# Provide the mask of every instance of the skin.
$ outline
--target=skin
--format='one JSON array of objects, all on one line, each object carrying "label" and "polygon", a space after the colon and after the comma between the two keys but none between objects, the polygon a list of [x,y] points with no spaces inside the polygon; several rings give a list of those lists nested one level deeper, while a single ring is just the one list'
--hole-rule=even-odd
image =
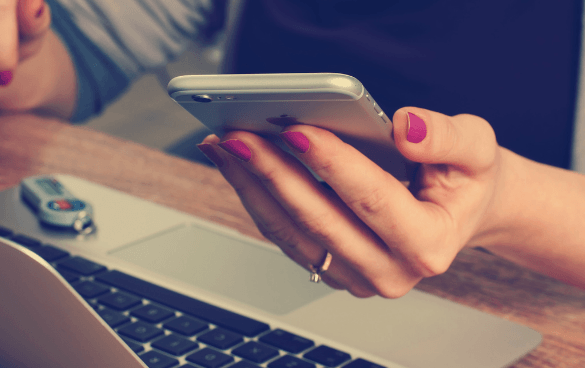
[{"label": "skin", "polygon": [[[359,297],[380,296],[394,298],[404,295],[423,278],[444,273],[462,248],[480,246],[522,265],[580,287],[585,287],[585,210],[585,176],[576,173],[536,163],[500,147],[489,124],[482,119],[471,115],[448,116],[414,107],[407,107],[396,112],[393,119],[395,144],[404,156],[421,165],[408,188],[329,132],[309,126],[290,126],[285,129],[303,133],[310,143],[309,151],[294,154],[324,179],[333,190],[326,189],[297,161],[260,137],[246,132],[232,132],[221,138],[210,136],[204,141],[215,154],[209,156],[236,191],[262,233],[302,267],[322,262],[326,250],[333,254],[333,262],[322,278],[333,287],[346,290]],[[14,76],[8,85],[0,86],[0,113],[31,112],[68,119],[74,110],[76,97],[76,74],[66,48],[50,28],[50,10],[43,0],[0,0],[0,72],[11,71]],[[407,142],[408,121],[407,112],[414,113],[426,123],[427,135],[420,143]],[[252,153],[250,161],[245,162],[232,156],[217,145],[221,141],[237,139],[245,143]]]},{"label": "skin", "polygon": [[[585,176],[576,173],[539,164],[521,157],[498,145],[492,128],[484,119],[470,115],[447,116],[415,107],[407,107],[397,111],[393,118],[395,142],[401,153],[412,161],[421,163],[409,189],[329,132],[310,126],[288,126],[286,130],[304,133],[310,144],[307,152],[294,151],[296,157],[319,175],[333,190],[326,189],[296,160],[259,136],[243,131],[230,132],[222,138],[212,135],[204,140],[218,156],[212,155],[224,177],[233,186],[262,233],[302,267],[321,262],[327,249],[333,256],[333,262],[323,278],[330,286],[348,291],[358,297],[380,296],[394,299],[404,295],[422,279],[445,272],[461,248],[481,246],[522,265],[581,287],[585,287],[585,232],[582,225],[585,221]],[[407,112],[413,113],[425,121],[428,133],[420,143],[407,142],[408,122]],[[251,158],[247,163],[231,155],[216,144],[234,139],[240,140],[251,150]]]},{"label": "skin", "polygon": [[43,0],[0,0],[0,72],[10,71],[14,76],[8,85],[0,86],[0,113],[28,112],[68,119],[73,114],[76,98],[76,79],[74,67],[66,49],[61,41],[50,28],[51,19],[50,10]]}]

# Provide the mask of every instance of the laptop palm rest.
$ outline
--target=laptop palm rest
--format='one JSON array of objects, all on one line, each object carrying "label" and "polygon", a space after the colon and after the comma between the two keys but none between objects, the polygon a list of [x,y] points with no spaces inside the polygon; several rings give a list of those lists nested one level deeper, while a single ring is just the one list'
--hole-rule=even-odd
[{"label": "laptop palm rest", "polygon": [[323,284],[311,284],[308,280],[308,273],[281,254],[275,246],[265,246],[243,242],[234,235],[218,232],[193,224],[185,224],[154,235],[142,240],[121,247],[110,252],[113,256],[160,274],[238,301],[276,315],[286,314],[334,291]]},{"label": "laptop palm rest", "polygon": [[505,367],[518,358],[518,351],[530,351],[541,339],[539,334],[525,327],[416,290],[399,299],[389,300],[380,298],[358,299],[343,291],[335,291],[322,284],[309,283],[308,272],[283,256],[276,247],[256,242],[241,235],[195,224],[183,224],[111,251],[111,255],[161,275],[190,285],[254,308],[281,322],[335,342],[336,347],[343,343],[347,350],[358,349],[373,356],[391,360],[405,367],[429,367],[440,368],[469,367],[482,368]]},{"label": "laptop palm rest", "polygon": [[358,299],[343,291],[334,291],[321,284],[316,285],[309,282],[309,273],[283,256],[275,246],[244,236],[231,229],[74,177],[57,176],[75,195],[91,202],[96,210],[97,233],[82,240],[42,228],[30,210],[23,205],[17,187],[0,193],[0,225],[60,247],[72,253],[199,299],[248,316],[343,350],[389,367],[432,368],[494,368],[508,366],[539,344],[541,336],[534,330],[416,290],[399,299],[389,300],[380,298]]}]

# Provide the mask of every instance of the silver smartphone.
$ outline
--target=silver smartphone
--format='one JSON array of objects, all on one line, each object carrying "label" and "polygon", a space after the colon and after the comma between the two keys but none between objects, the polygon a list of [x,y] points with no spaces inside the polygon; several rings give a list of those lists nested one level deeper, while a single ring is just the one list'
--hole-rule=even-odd
[{"label": "silver smartphone", "polygon": [[243,130],[255,132],[268,137],[280,145],[277,136],[285,126],[295,124],[308,124],[329,130],[364,154],[381,167],[402,181],[408,180],[412,165],[397,151],[392,138],[392,122],[364,87],[360,81],[349,75],[330,73],[291,73],[285,74],[192,75],[177,77],[171,80],[168,86],[169,96],[215,133],[220,136],[231,130]]}]

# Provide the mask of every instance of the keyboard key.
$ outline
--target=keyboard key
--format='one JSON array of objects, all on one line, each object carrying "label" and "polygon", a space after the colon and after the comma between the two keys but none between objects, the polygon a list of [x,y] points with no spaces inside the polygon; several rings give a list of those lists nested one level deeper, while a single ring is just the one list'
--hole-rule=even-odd
[{"label": "keyboard key", "polygon": [[106,293],[110,291],[110,288],[106,286],[90,281],[84,281],[77,284],[73,287],[81,296],[87,299],[91,299]]},{"label": "keyboard key", "polygon": [[199,347],[199,345],[192,341],[174,334],[171,334],[153,342],[151,346],[165,352],[176,356],[180,356],[186,353]]},{"label": "keyboard key", "polygon": [[181,334],[187,336],[192,336],[204,330],[208,329],[208,324],[198,320],[185,316],[181,316],[170,321],[164,324],[164,327],[170,330]]},{"label": "keyboard key", "polygon": [[259,368],[261,367],[257,365],[249,362],[245,360],[242,360],[230,366],[229,368]]},{"label": "keyboard key", "polygon": [[70,255],[69,253],[58,248],[54,247],[50,245],[46,245],[40,247],[32,248],[32,250],[48,262],[52,262],[66,257]]},{"label": "keyboard key", "polygon": [[64,269],[57,267],[57,269],[56,269],[67,282],[72,283],[79,280],[80,279],[79,275]]},{"label": "keyboard key", "polygon": [[312,363],[303,360],[289,355],[286,355],[282,357],[275,360],[268,364],[268,368],[316,368],[316,365]]},{"label": "keyboard key", "polygon": [[140,342],[146,342],[151,340],[154,338],[163,334],[163,330],[156,327],[140,321],[138,321],[126,326],[119,329],[118,332],[119,334],[133,339]]},{"label": "keyboard key", "polygon": [[178,360],[153,350],[145,353],[139,356],[149,368],[167,368],[176,366],[179,362]]},{"label": "keyboard key", "polygon": [[62,267],[70,271],[76,272],[82,275],[87,276],[95,274],[104,270],[107,270],[105,266],[98,264],[79,256],[76,256],[69,259],[59,263],[59,267]]},{"label": "keyboard key", "polygon": [[259,340],[263,342],[288,352],[296,354],[301,352],[313,346],[314,342],[313,341],[288,332],[280,329],[277,329],[261,337]]},{"label": "keyboard key", "polygon": [[350,355],[344,352],[342,352],[324,345],[318,347],[303,355],[303,357],[310,360],[328,367],[335,367],[351,359]]},{"label": "keyboard key", "polygon": [[231,354],[238,356],[249,360],[255,363],[263,363],[274,357],[278,356],[279,354],[278,350],[275,349],[263,344],[254,341],[250,341],[232,350]]},{"label": "keyboard key", "polygon": [[99,303],[119,311],[123,311],[135,306],[141,303],[141,299],[137,297],[125,293],[119,292],[109,293],[98,298]]},{"label": "keyboard key", "polygon": [[11,240],[24,246],[32,248],[35,247],[41,246],[42,242],[38,240],[21,234],[19,234],[12,237],[11,236]]},{"label": "keyboard key", "polygon": [[226,330],[222,328],[217,328],[199,336],[197,340],[202,342],[208,345],[224,350],[229,348],[243,341],[242,335]]},{"label": "keyboard key", "polygon": [[345,367],[342,368],[386,368],[386,367],[367,361],[363,359],[359,358],[343,366]]},{"label": "keyboard key", "polygon": [[269,329],[267,324],[209,304],[167,289],[161,287],[118,271],[110,271],[97,276],[99,281],[133,293],[140,296],[171,308],[199,318],[206,321],[242,334],[246,336],[253,337]]},{"label": "keyboard key", "polygon": [[149,304],[132,311],[131,315],[139,318],[147,322],[152,323],[158,323],[171,317],[175,317],[174,311],[153,304]]},{"label": "keyboard key", "polygon": [[92,300],[86,300],[87,303],[95,310],[99,310],[100,307],[98,303],[96,302],[98,301]]},{"label": "keyboard key", "polygon": [[186,364],[184,365],[183,365],[177,368],[199,368],[195,366],[190,364]]},{"label": "keyboard key", "polygon": [[210,348],[204,348],[186,357],[186,360],[201,366],[205,368],[218,368],[230,363],[234,361],[234,358],[232,357]]},{"label": "keyboard key", "polygon": [[13,234],[12,230],[9,229],[5,227],[0,226],[0,237],[8,238],[9,237]]},{"label": "keyboard key", "polygon": [[125,323],[130,322],[130,318],[123,314],[110,309],[105,307],[97,311],[98,315],[112,328],[119,326]]},{"label": "keyboard key", "polygon": [[130,349],[136,353],[142,352],[144,349],[143,345],[136,343],[128,339],[124,338],[121,339],[130,347]]}]

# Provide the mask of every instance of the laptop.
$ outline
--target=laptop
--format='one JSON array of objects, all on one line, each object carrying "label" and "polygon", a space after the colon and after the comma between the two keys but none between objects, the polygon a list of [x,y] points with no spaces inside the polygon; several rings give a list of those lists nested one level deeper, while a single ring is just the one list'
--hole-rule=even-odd
[{"label": "laptop", "polygon": [[310,282],[308,272],[291,261],[272,245],[244,235],[232,229],[71,176],[53,175],[76,196],[92,204],[97,232],[83,236],[42,226],[31,209],[23,202],[18,186],[0,193],[0,367],[89,367],[132,368],[137,367],[258,368],[375,368],[379,367],[400,368],[495,368],[509,366],[536,347],[541,341],[541,334],[529,328],[414,289],[402,298],[391,300],[378,297],[358,299],[348,293]]}]

